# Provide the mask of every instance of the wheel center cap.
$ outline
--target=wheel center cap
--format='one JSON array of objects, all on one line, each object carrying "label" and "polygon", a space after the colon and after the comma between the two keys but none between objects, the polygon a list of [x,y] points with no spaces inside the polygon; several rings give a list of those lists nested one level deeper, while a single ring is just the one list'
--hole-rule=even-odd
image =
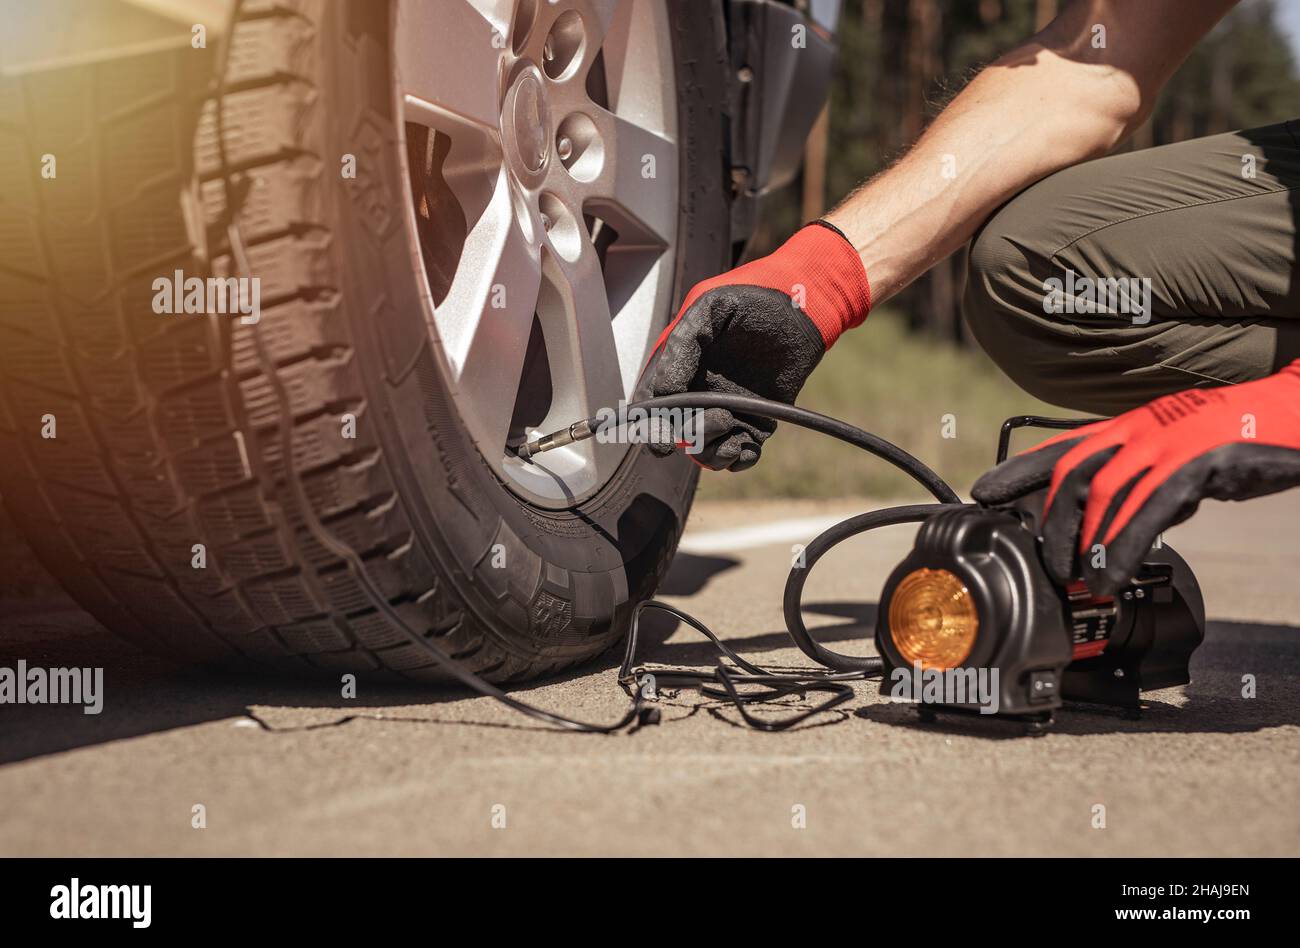
[{"label": "wheel center cap", "polygon": [[503,111],[503,131],[514,162],[521,171],[528,175],[535,175],[542,171],[550,155],[551,121],[544,83],[539,71],[533,67],[521,73],[508,92]]}]

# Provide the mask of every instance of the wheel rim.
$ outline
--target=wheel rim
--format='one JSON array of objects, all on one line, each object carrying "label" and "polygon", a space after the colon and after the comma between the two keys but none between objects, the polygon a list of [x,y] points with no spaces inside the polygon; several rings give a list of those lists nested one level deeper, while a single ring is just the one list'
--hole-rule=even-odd
[{"label": "wheel rim", "polygon": [[460,416],[486,462],[510,489],[536,505],[565,508],[591,496],[611,478],[629,446],[592,440],[548,453],[531,465],[518,460],[511,449],[530,435],[588,418],[630,396],[670,307],[677,232],[678,182],[675,74],[664,0],[399,0],[395,34],[396,82],[410,192],[408,223],[414,237],[428,316]]}]

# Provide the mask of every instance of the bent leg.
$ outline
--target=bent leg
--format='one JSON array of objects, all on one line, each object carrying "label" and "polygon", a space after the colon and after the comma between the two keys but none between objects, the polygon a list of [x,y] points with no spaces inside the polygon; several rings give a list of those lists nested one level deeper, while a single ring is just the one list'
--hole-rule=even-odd
[{"label": "bent leg", "polygon": [[[1246,381],[1268,375],[1300,356],[1300,268],[1297,264],[1297,223],[1300,219],[1300,121],[1103,158],[1059,172],[1031,187],[995,213],[972,242],[964,311],[975,338],[1011,378],[1033,395],[1068,408],[1114,415],[1172,391]],[[1052,279],[1080,286],[1079,280],[1150,280],[1150,307],[1148,313],[1045,312]]]}]

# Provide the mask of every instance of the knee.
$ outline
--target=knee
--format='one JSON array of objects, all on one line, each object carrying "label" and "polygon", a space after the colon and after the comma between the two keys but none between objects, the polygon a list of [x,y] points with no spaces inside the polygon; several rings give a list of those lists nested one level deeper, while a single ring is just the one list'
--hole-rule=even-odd
[{"label": "knee", "polygon": [[971,243],[968,260],[968,276],[963,308],[973,332],[998,330],[1005,324],[1043,315],[1044,281],[1058,269],[1053,259],[1052,234],[1029,190],[997,210],[977,233]]},{"label": "knee", "polygon": [[1073,383],[1067,364],[1069,350],[1078,342],[1078,329],[1044,312],[1044,282],[1056,270],[1050,246],[1050,236],[1040,231],[1040,219],[1023,196],[1007,204],[984,225],[970,245],[962,312],[972,335],[994,362],[1027,393],[1050,403],[1073,408]]}]

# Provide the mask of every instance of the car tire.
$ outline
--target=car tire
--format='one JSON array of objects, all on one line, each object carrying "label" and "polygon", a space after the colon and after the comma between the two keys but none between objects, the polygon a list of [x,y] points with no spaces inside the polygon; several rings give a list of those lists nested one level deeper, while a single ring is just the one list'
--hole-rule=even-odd
[{"label": "car tire", "polygon": [[[477,451],[457,412],[419,296],[411,237],[401,218],[404,175],[390,83],[393,7],[368,0],[246,0],[234,25],[228,59],[191,46],[153,46],[0,78],[0,166],[6,171],[0,244],[0,496],[38,558],[101,624],[138,645],[190,661],[447,680],[421,639],[433,640],[466,668],[500,683],[551,673],[606,651],[625,631],[633,604],[652,595],[672,559],[699,472],[684,456],[661,461],[636,445],[603,488],[566,510],[540,506],[506,487]],[[679,190],[674,305],[693,283],[726,267],[730,251],[723,104],[727,65],[720,3],[668,0],[678,90]],[[261,319],[157,314],[152,280],[160,273],[240,274],[227,238],[232,224],[261,283]],[[57,178],[39,174],[44,154],[57,155]],[[374,601],[377,589],[402,619],[395,624]],[[341,155],[356,158],[356,178],[339,175]],[[220,122],[213,80],[224,64]],[[362,583],[339,545],[365,564]]]}]

